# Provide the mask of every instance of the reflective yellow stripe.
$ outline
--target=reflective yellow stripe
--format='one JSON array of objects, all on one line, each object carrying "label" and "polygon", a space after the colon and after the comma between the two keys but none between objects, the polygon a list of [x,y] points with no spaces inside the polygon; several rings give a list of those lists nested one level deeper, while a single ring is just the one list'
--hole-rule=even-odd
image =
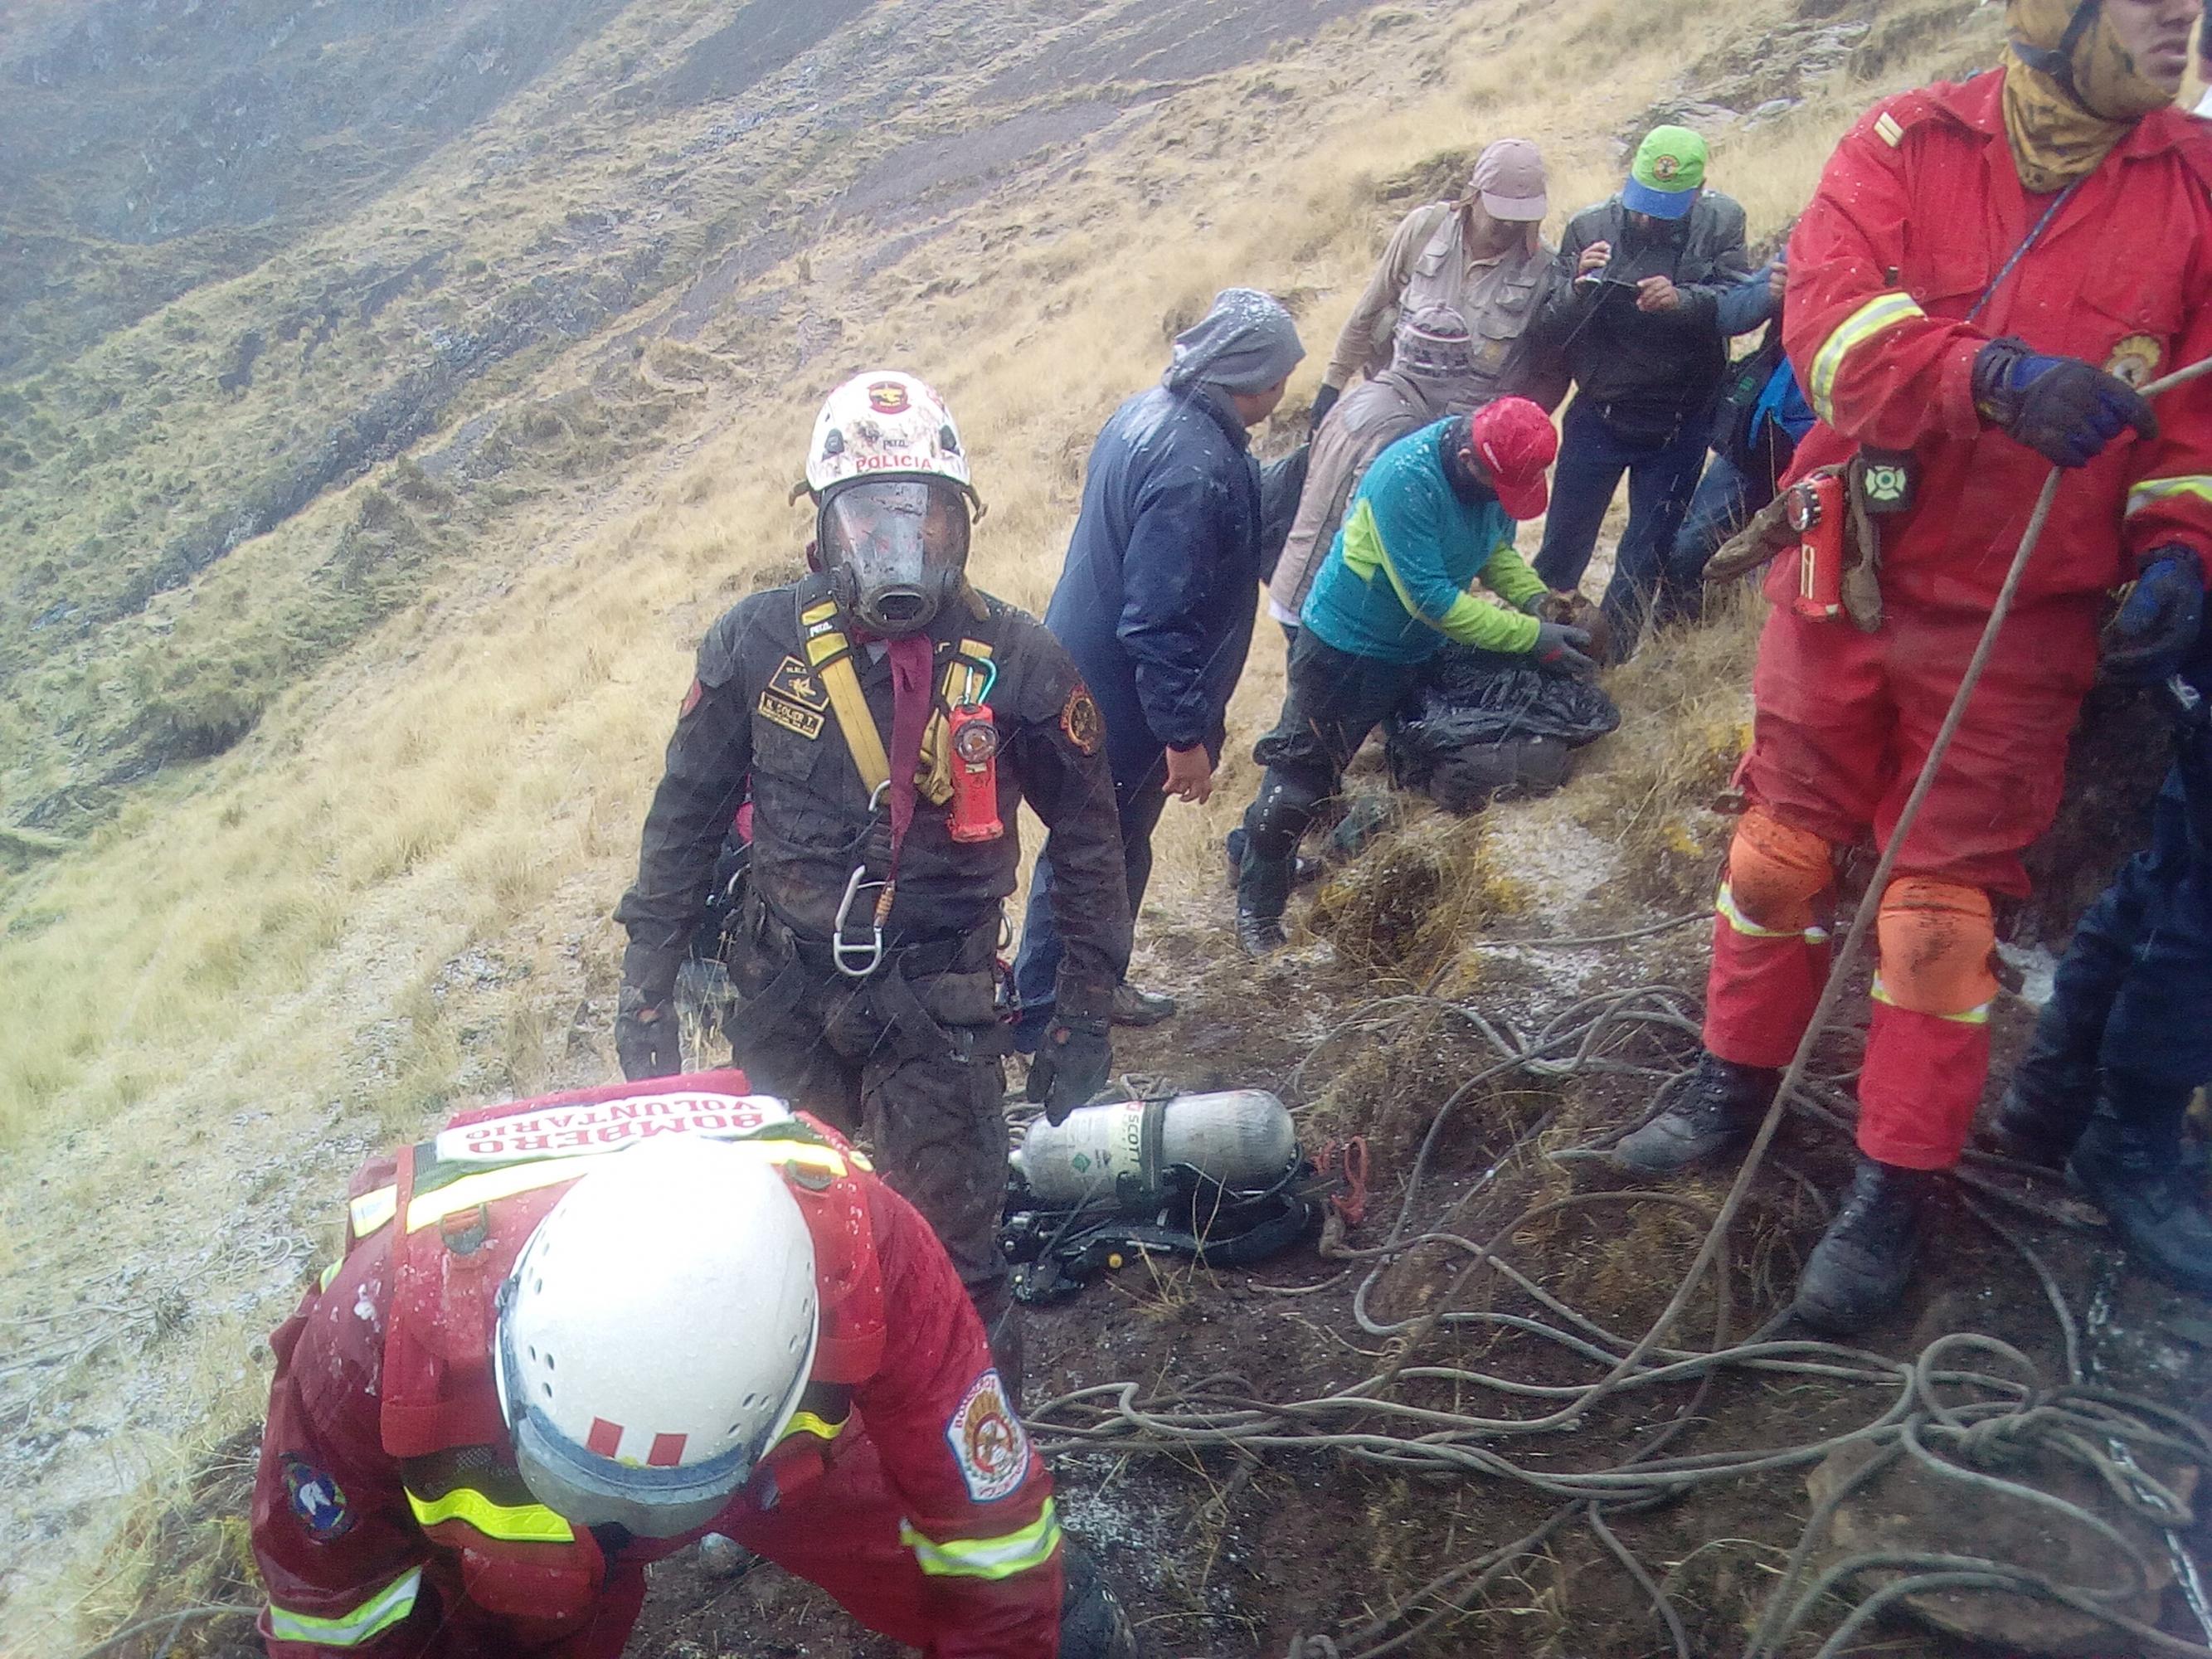
[{"label": "reflective yellow stripe", "polygon": [[845,1420],[832,1423],[813,1413],[800,1411],[794,1413],[788,1425],[784,1439],[800,1434],[812,1435],[824,1441],[834,1440],[842,1433],[846,1425]]},{"label": "reflective yellow stripe", "polygon": [[1768,929],[1751,921],[1740,909],[1735,902],[1729,885],[1723,882],[1719,890],[1716,902],[1716,910],[1734,932],[1749,938],[1786,939],[1800,939],[1808,944],[1826,943],[1828,936],[1826,930],[1815,927],[1802,931]]},{"label": "reflective yellow stripe", "polygon": [[1908,294],[1893,291],[1882,293],[1855,311],[1833,331],[1814,358],[1809,391],[1811,401],[1819,418],[1832,425],[1834,421],[1832,400],[1836,381],[1847,354],[1876,335],[1898,324],[1926,314]]},{"label": "reflective yellow stripe", "polygon": [[[1942,1014],[1928,1013],[1928,1017],[1969,1025],[1985,1025],[1988,1022],[1992,1004],[1985,1003],[1975,1008],[1960,1013]],[[1906,1009],[1888,993],[1878,973],[1873,981],[1870,994],[1874,1000],[1905,1012],[1928,1012]]]},{"label": "reflective yellow stripe", "polygon": [[[406,1228],[410,1234],[437,1223],[447,1216],[516,1194],[578,1178],[599,1163],[624,1150],[618,1146],[607,1152],[552,1158],[466,1176],[413,1198],[408,1207]],[[848,1162],[831,1147],[781,1141],[726,1141],[722,1143],[777,1164],[817,1170],[839,1179],[848,1174]]]},{"label": "reflective yellow stripe", "polygon": [[1048,1498],[1038,1521],[1018,1532],[996,1538],[933,1542],[902,1519],[899,1534],[902,1544],[913,1550],[921,1571],[927,1576],[977,1577],[997,1581],[1046,1564],[1060,1542],[1054,1502]]},{"label": "reflective yellow stripe", "polygon": [[503,1541],[568,1543],[575,1538],[569,1522],[542,1504],[501,1505],[476,1489],[459,1486],[434,1499],[423,1499],[409,1488],[404,1494],[417,1522],[426,1528],[456,1518],[488,1537]]},{"label": "reflective yellow stripe", "polygon": [[2162,501],[2177,496],[2187,496],[2212,505],[2212,475],[2184,475],[2171,477],[2142,480],[2132,489],[2128,498],[2126,514],[2131,516]]},{"label": "reflective yellow stripe", "polygon": [[344,1263],[342,1259],[331,1262],[323,1268],[318,1277],[318,1292],[327,1291]]},{"label": "reflective yellow stripe", "polygon": [[349,1209],[350,1229],[355,1240],[359,1241],[374,1233],[392,1219],[396,1212],[398,1190],[396,1185],[388,1185],[362,1194],[349,1201]]},{"label": "reflective yellow stripe", "polygon": [[416,1566],[349,1613],[337,1618],[326,1618],[293,1612],[271,1602],[269,1607],[270,1634],[278,1640],[335,1647],[352,1647],[366,1643],[407,1616],[416,1603],[419,1592],[422,1569]]}]

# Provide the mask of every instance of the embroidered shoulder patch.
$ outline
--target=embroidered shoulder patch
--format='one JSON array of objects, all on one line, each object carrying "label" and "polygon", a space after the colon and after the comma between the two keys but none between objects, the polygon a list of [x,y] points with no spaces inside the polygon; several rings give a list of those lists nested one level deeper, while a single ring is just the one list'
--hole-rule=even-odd
[{"label": "embroidered shoulder patch", "polygon": [[1087,756],[1097,753],[1104,736],[1103,717],[1088,688],[1079,679],[1071,690],[1061,712],[1060,722],[1064,733],[1079,751]]},{"label": "embroidered shoulder patch", "polygon": [[980,1504],[1004,1499],[1020,1487],[1028,1470],[1031,1451],[1024,1429],[1009,1405],[999,1375],[994,1369],[984,1371],[971,1386],[947,1425],[945,1435],[957,1463],[970,1498]]},{"label": "embroidered shoulder patch", "polygon": [[703,698],[704,688],[702,681],[694,678],[679,708],[679,720],[687,717],[695,711]]},{"label": "embroidered shoulder patch", "polygon": [[787,701],[818,713],[826,710],[829,705],[828,695],[799,659],[787,654],[770,678],[768,689]]},{"label": "embroidered shoulder patch", "polygon": [[310,1466],[296,1455],[288,1454],[282,1459],[281,1467],[290,1508],[316,1542],[331,1542],[351,1531],[356,1518],[347,1506],[345,1496],[333,1477]]},{"label": "embroidered shoulder patch", "polygon": [[758,701],[758,714],[771,722],[811,740],[819,738],[825,721],[823,714],[793,702],[770,690],[763,690]]},{"label": "embroidered shoulder patch", "polygon": [[1899,147],[1904,133],[1903,127],[1891,112],[1884,111],[1876,118],[1874,129],[1877,136],[1893,149]]}]

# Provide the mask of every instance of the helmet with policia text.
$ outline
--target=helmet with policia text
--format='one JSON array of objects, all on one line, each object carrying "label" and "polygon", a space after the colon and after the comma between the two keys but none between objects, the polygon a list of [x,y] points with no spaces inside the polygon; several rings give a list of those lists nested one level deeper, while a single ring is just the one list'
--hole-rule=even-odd
[{"label": "helmet with policia text", "polygon": [[671,1537],[705,1526],[732,1498],[789,1424],[812,1366],[819,1327],[812,1240],[796,1202],[775,1170],[744,1147],[690,1134],[648,1139],[598,1164],[565,1194],[532,1233],[500,1295],[494,1353],[498,1394],[523,1480],[539,1501],[576,1526],[617,1523],[638,1536]]},{"label": "helmet with policia text", "polygon": [[806,470],[806,484],[817,506],[817,555],[842,608],[865,630],[884,638],[921,633],[959,591],[964,580],[971,520],[981,514],[957,428],[943,400],[920,379],[894,370],[858,374],[830,393],[816,419]]}]

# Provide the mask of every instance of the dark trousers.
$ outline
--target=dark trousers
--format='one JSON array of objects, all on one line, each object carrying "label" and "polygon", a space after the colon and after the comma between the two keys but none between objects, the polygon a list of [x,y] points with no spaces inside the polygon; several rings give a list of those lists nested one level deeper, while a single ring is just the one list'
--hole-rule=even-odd
[{"label": "dark trousers", "polygon": [[[1022,1053],[1033,1053],[1048,1027],[1056,999],[1056,981],[1064,951],[1052,908],[1053,878],[1048,862],[1041,855],[1035,865],[1022,939],[1014,969],[1015,988],[1020,1012],[1015,1028],[1015,1046]],[[1115,776],[1115,789],[1125,862],[1125,875],[1133,921],[1140,907],[1152,867],[1152,839],[1166,801],[1164,762],[1156,762],[1144,775],[1132,781]]]},{"label": "dark trousers", "polygon": [[1641,628],[1669,583],[1667,567],[1706,455],[1711,422],[1704,410],[1686,411],[1671,430],[1650,434],[1627,432],[1579,395],[1565,413],[1543,543],[1534,568],[1552,589],[1576,588],[1589,564],[1601,526],[1625,471],[1629,478],[1630,518],[1616,552],[1613,574],[1602,601],[1618,660],[1632,653]]},{"label": "dark trousers", "polygon": [[[2138,1078],[2171,1091],[2212,1082],[2212,823],[2200,823],[2193,837],[2183,768],[2170,772],[2155,805],[2153,842],[2131,860],[2079,923],[2014,1083],[2015,1092],[2033,1101],[2053,1130],[2087,1124],[2100,1076]],[[2199,814],[2212,818],[2212,775],[2197,781]]]},{"label": "dark trousers", "polygon": [[1257,799],[1246,814],[1248,858],[1285,866],[1320,805],[1338,793],[1345,770],[1370,732],[1393,714],[1419,678],[1422,665],[1382,660],[1339,651],[1307,628],[1301,630],[1290,654],[1287,696],[1276,727],[1255,744],[1255,759],[1267,769]]}]

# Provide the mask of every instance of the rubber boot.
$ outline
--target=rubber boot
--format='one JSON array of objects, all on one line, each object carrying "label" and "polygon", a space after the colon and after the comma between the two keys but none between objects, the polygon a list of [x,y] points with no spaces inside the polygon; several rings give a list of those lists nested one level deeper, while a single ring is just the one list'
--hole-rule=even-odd
[{"label": "rubber boot", "polygon": [[1917,1255],[1925,1209],[1938,1173],[1887,1164],[1862,1155],[1850,1191],[1843,1207],[1814,1250],[1797,1288],[1794,1311],[1806,1323],[1825,1333],[1846,1335],[1868,1328],[1893,1310],[1910,1278]]},{"label": "rubber boot", "polygon": [[2184,1154],[2181,1129],[2192,1091],[2123,1073],[2108,1073],[2094,1115],[2066,1165],[2069,1176],[2104,1212],[2133,1256],[2146,1269],[2171,1284],[2200,1295],[2212,1295],[2212,1218],[2204,1208],[2202,1167]]},{"label": "rubber boot", "polygon": [[1740,1146],[1755,1133],[1774,1097],[1782,1075],[1779,1070],[1731,1063],[1707,1052],[1701,1054],[1695,1074],[1677,1103],[1619,1142],[1612,1151],[1615,1164],[1639,1176],[1662,1176],[1702,1163]]},{"label": "rubber boot", "polygon": [[1092,1551],[1072,1535],[1062,1534],[1064,1584],[1058,1659],[1135,1659],[1139,1650],[1127,1615],[1104,1580]]},{"label": "rubber boot", "polygon": [[1257,960],[1285,947],[1288,940],[1281,922],[1293,881],[1291,860],[1265,860],[1248,848],[1237,884],[1236,927],[1238,944],[1246,955]]},{"label": "rubber boot", "polygon": [[[1249,835],[1242,824],[1229,830],[1224,841],[1230,882],[1233,889],[1239,878],[1244,857],[1249,846]],[[1300,853],[1295,857],[1293,867],[1293,887],[1302,887],[1319,880],[1323,872],[1323,861]]]}]

